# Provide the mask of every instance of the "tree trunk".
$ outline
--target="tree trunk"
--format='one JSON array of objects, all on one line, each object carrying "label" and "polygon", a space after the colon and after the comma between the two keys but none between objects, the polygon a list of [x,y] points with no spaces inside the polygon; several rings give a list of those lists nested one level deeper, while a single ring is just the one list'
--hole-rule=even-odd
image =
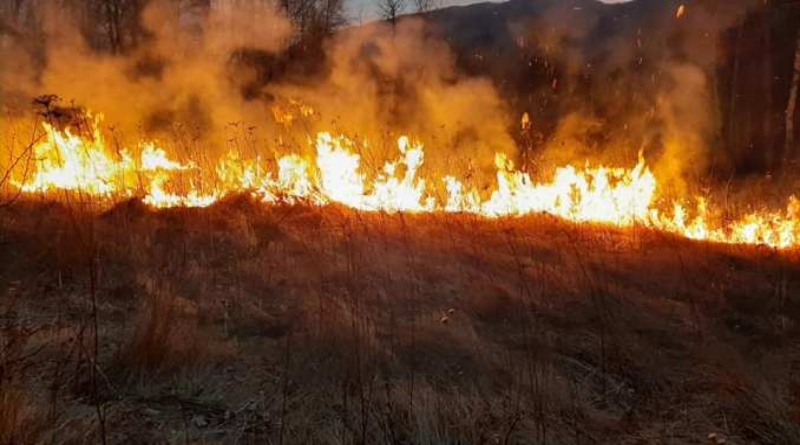
[{"label": "tree trunk", "polygon": [[734,161],[734,165],[738,166],[742,156],[742,151],[739,144],[738,119],[738,115],[737,104],[739,91],[738,91],[741,63],[741,55],[746,21],[742,21],[737,30],[732,71],[731,80],[730,99],[727,117],[726,139],[729,152]]},{"label": "tree trunk", "polygon": [[773,97],[774,91],[773,84],[774,80],[773,67],[773,50],[772,27],[772,13],[770,4],[764,5],[764,16],[762,22],[762,29],[765,49],[764,52],[765,56],[762,66],[762,79],[765,97],[764,127],[763,126],[764,135],[763,139],[765,146],[763,152],[766,156],[766,168],[770,171],[775,170],[775,160],[777,152],[774,142],[774,106]]},{"label": "tree trunk", "polygon": [[796,110],[798,99],[798,90],[800,87],[800,30],[798,33],[795,51],[793,73],[791,86],[786,111],[786,121],[785,125],[786,129],[786,133],[784,151],[784,161],[792,159],[795,155],[794,151],[795,139],[795,132],[794,125]]}]

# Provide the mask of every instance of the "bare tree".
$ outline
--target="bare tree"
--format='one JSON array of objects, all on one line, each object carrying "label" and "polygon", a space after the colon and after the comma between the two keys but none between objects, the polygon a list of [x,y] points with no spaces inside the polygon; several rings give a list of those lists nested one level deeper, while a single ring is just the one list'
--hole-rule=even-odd
[{"label": "bare tree", "polygon": [[36,32],[43,12],[38,10],[42,6],[28,0],[0,0],[0,35],[6,35],[17,38],[29,37],[32,31]]},{"label": "bare tree", "polygon": [[313,16],[314,6],[314,0],[281,0],[281,5],[286,15],[292,21],[299,36],[302,36],[306,34],[308,28],[310,28],[311,18]]},{"label": "bare tree", "polygon": [[298,40],[317,39],[329,35],[337,29],[346,24],[346,17],[344,11],[344,0],[281,0],[281,5],[287,16],[293,23],[297,32],[297,36]]},{"label": "bare tree", "polygon": [[1,14],[0,17],[0,37],[7,35],[13,37],[20,37],[21,34],[14,25],[12,25],[10,21],[5,20]]},{"label": "bare tree", "polygon": [[414,0],[414,5],[418,13],[424,13],[439,8],[440,4],[439,0]]},{"label": "bare tree", "polygon": [[329,35],[336,29],[346,24],[346,20],[344,12],[344,0],[317,0],[318,5],[317,8],[319,20],[318,28],[323,35]]},{"label": "bare tree", "polygon": [[141,15],[147,4],[147,0],[62,0],[62,7],[73,15],[81,27],[81,31],[88,43],[96,49],[105,50],[115,54],[122,53],[136,46],[146,31],[141,23]]},{"label": "bare tree", "polygon": [[382,19],[389,21],[393,26],[396,22],[398,16],[404,11],[406,4],[406,0],[380,0],[379,8]]},{"label": "bare tree", "polygon": [[21,10],[22,10],[23,0],[0,0],[0,34],[7,34],[15,36],[20,34],[16,26],[19,19]]},{"label": "bare tree", "polygon": [[10,17],[14,17],[18,18],[22,9],[27,0],[0,0],[0,14],[6,16],[6,18]]}]

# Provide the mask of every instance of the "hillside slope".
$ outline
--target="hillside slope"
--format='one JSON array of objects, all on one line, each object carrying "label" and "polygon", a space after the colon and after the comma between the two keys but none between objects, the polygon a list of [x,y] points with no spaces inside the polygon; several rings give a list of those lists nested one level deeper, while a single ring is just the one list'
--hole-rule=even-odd
[{"label": "hillside slope", "polygon": [[466,216],[361,214],[339,208],[269,207],[238,198],[204,209],[153,212],[133,200],[95,217],[62,204],[22,202],[0,210],[0,313],[2,324],[0,439],[3,443],[97,443],[104,431],[109,443],[195,443],[560,444],[709,443],[709,434],[736,443],[797,443],[800,439],[800,336],[800,268],[796,254],[693,243],[642,230],[624,231],[568,224],[545,216],[486,221]]}]

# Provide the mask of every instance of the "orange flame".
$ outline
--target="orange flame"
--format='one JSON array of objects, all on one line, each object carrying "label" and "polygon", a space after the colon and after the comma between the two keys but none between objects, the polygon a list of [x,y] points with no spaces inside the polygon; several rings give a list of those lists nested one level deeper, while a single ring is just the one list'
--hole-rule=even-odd
[{"label": "orange flame", "polygon": [[[799,232],[800,201],[791,196],[785,211],[754,212],[726,222],[714,217],[705,198],[695,198],[696,209],[691,216],[683,203],[661,202],[658,198],[658,182],[641,155],[634,168],[577,167],[569,166],[557,169],[553,178],[537,183],[528,173],[520,171],[502,153],[496,156],[496,186],[486,198],[474,187],[451,175],[429,182],[418,176],[424,161],[424,146],[404,136],[397,141],[398,158],[388,163],[373,177],[363,172],[356,142],[342,135],[320,133],[312,143],[317,154],[310,160],[292,153],[277,158],[277,171],[271,171],[259,158],[244,159],[233,151],[221,158],[214,169],[206,172],[192,162],[182,163],[169,157],[166,151],[153,142],[142,143],[135,151],[122,150],[115,154],[106,147],[97,120],[91,136],[83,137],[45,125],[46,139],[35,146],[35,168],[30,178],[14,183],[24,193],[50,193],[57,190],[76,191],[113,202],[121,197],[139,197],[147,204],[157,208],[209,206],[227,195],[248,193],[264,202],[302,202],[318,205],[335,203],[361,211],[406,212],[454,212],[475,214],[490,218],[546,213],[575,222],[605,224],[620,227],[638,225],[671,233],[691,239],[734,244],[764,245],[776,248],[793,248],[800,244]],[[446,196],[440,200],[433,196],[430,184],[442,190]]]}]

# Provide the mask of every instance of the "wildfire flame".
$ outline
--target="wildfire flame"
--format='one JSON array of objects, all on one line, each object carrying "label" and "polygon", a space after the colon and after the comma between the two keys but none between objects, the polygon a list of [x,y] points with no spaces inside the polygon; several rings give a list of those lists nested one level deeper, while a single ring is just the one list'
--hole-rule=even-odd
[{"label": "wildfire flame", "polygon": [[[174,160],[154,142],[143,143],[134,150],[111,151],[106,145],[96,120],[91,136],[83,137],[45,124],[46,138],[35,146],[35,168],[31,175],[14,183],[22,192],[47,194],[56,191],[74,191],[113,202],[122,198],[139,197],[147,204],[156,208],[208,206],[229,195],[247,193],[266,203],[301,202],[317,205],[338,204],[361,211],[404,212],[453,212],[475,214],[491,218],[547,213],[570,221],[628,227],[636,225],[664,231],[688,238],[723,243],[762,245],[783,249],[798,247],[800,202],[792,196],[785,210],[774,212],[754,212],[732,220],[717,219],[704,198],[696,198],[696,210],[690,213],[684,203],[659,202],[658,182],[641,155],[634,168],[560,167],[549,181],[537,182],[527,173],[519,170],[502,153],[496,156],[496,188],[483,198],[478,190],[451,175],[430,182],[418,176],[424,161],[424,146],[404,136],[397,141],[398,158],[385,164],[373,178],[363,172],[356,142],[342,135],[320,133],[311,142],[317,153],[310,160],[293,153],[280,156],[271,170],[260,158],[244,159],[235,152],[229,152],[217,162],[216,168],[204,172],[196,163]],[[436,199],[433,189],[444,191],[445,199]]]}]

